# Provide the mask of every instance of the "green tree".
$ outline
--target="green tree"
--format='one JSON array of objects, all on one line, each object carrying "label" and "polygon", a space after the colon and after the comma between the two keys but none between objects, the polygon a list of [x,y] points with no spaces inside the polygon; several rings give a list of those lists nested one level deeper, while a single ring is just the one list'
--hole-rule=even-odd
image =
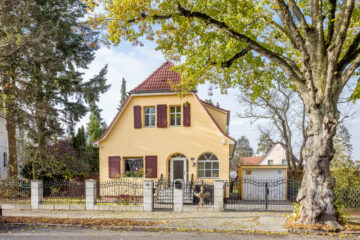
[{"label": "green tree", "polygon": [[121,96],[119,104],[117,109],[119,110],[124,103],[126,99],[128,96],[126,89],[126,81],[124,77],[122,80],[122,82],[120,92]]},{"label": "green tree", "polygon": [[268,152],[274,143],[272,139],[271,138],[268,133],[262,132],[260,135],[258,142],[257,153],[258,154],[262,153],[260,154],[264,155]]},{"label": "green tree", "polygon": [[89,137],[89,142],[91,143],[102,135],[103,132],[100,126],[100,122],[96,115],[93,113],[91,113],[90,118],[90,120],[88,124],[87,133]]},{"label": "green tree", "polygon": [[236,144],[233,157],[232,159],[232,163],[236,166],[240,166],[239,165],[241,162],[241,158],[244,157],[248,157],[253,155],[253,150],[248,139],[244,136],[241,136],[236,142]]},{"label": "green tree", "polygon": [[[184,91],[195,88],[199,84],[210,81],[224,89],[231,87],[239,87],[245,91],[250,91],[254,99],[261,95],[266,95],[268,89],[272,88],[271,81],[275,77],[271,70],[271,66],[279,66],[288,77],[289,87],[298,91],[303,99],[309,122],[307,130],[308,140],[303,152],[306,163],[306,169],[301,188],[297,199],[301,204],[299,222],[306,224],[322,223],[338,229],[337,210],[334,205],[333,182],[329,167],[334,153],[332,144],[339,118],[338,102],[340,95],[352,76],[359,73],[360,60],[359,3],[354,0],[333,1],[317,0],[306,1],[294,0],[275,0],[271,1],[255,0],[233,1],[201,0],[197,1],[173,0],[136,0],[120,1],[104,0],[100,1],[87,0],[91,9],[99,2],[106,11],[92,19],[94,25],[108,27],[109,40],[115,44],[119,44],[121,40],[127,40],[139,45],[142,37],[152,40],[156,38],[158,47],[168,58],[178,61],[179,65],[173,68],[182,74],[183,80],[178,87]],[[353,93],[353,99],[360,98],[360,80]]]}]

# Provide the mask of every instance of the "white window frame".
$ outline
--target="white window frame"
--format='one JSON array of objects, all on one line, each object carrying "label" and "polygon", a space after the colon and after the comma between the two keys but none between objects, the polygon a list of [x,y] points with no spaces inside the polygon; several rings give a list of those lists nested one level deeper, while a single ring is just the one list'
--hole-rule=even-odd
[{"label": "white window frame", "polygon": [[[204,153],[198,158],[197,171],[198,178],[214,178],[212,179],[219,178],[220,176],[220,163],[218,158],[215,154],[209,153]],[[210,170],[212,175],[214,170],[217,170],[217,177],[207,177],[206,175],[206,171],[209,170]],[[199,163],[204,163],[204,167],[203,169],[199,169]],[[206,167],[206,163],[209,163],[210,161],[211,165],[210,169],[207,169]],[[199,171],[202,170],[204,174],[204,176],[202,177],[199,176]],[[216,163],[218,164],[218,168],[214,168],[214,163]],[[202,157],[204,156],[206,160],[200,160],[201,156]],[[213,156],[217,159],[211,159],[212,157]],[[211,155],[209,156],[211,157],[207,157],[207,154]]]},{"label": "white window frame", "polygon": [[[287,164],[287,163],[286,159],[282,159],[282,165],[288,165]],[[284,164],[284,163],[285,163],[286,164]]]},{"label": "white window frame", "polygon": [[[175,106],[170,106],[170,126],[182,126],[182,112],[181,105],[173,105]],[[175,124],[172,124],[171,122],[171,118],[173,114],[175,118]],[[180,122],[178,125],[177,120],[177,115],[181,116],[180,117]],[[173,113],[171,110],[173,107],[175,110]],[[175,109],[179,108],[180,110],[180,112],[179,112]]]},{"label": "white window frame", "polygon": [[[268,164],[269,166],[274,165],[273,160],[268,160]],[[270,163],[271,163],[271,164],[270,165]]]},{"label": "white window frame", "polygon": [[[145,107],[144,108],[144,127],[155,127],[156,121],[156,110],[154,106],[147,106]],[[149,125],[146,125],[146,118],[149,118],[149,122],[148,120]],[[155,109],[154,110],[154,111],[152,114],[150,111],[151,108]],[[149,113],[146,113],[146,109],[148,108],[149,109]],[[152,120],[152,118],[153,119],[153,123]],[[152,117],[153,115],[153,118]]]}]

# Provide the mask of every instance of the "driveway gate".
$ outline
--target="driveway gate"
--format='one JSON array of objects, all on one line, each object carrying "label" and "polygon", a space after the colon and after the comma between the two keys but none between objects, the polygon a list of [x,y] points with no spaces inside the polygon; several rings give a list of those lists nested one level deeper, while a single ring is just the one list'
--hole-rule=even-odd
[{"label": "driveway gate", "polygon": [[249,178],[243,178],[236,181],[226,182],[224,205],[224,210],[233,211],[252,211],[256,210],[261,211],[293,211],[293,203],[295,202],[297,194],[301,184],[301,182],[287,179],[267,180],[260,180]]}]

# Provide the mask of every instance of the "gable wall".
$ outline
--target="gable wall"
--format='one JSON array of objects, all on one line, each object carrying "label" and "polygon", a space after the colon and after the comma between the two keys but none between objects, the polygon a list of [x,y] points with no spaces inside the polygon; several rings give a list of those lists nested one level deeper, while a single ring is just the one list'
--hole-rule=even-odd
[{"label": "gable wall", "polygon": [[213,108],[209,107],[205,105],[206,110],[207,109],[224,133],[228,132],[227,131],[227,114],[223,112],[216,110]]},{"label": "gable wall", "polygon": [[270,151],[259,164],[260,165],[268,165],[268,160],[273,160],[273,165],[282,165],[282,160],[285,159],[286,159],[286,153],[285,149],[280,145],[282,144],[276,144]]},{"label": "gable wall", "polygon": [[[196,179],[197,173],[197,164],[193,167],[191,163],[196,162],[199,156],[206,152],[210,152],[216,155],[220,161],[220,179],[228,179],[229,173],[229,140],[222,135],[206,112],[196,98],[191,93],[181,99],[177,95],[137,96],[133,96],[119,118],[106,138],[99,142],[100,162],[100,181],[108,180],[108,156],[135,157],[141,157],[154,155],[158,157],[158,179],[162,172],[167,179],[168,166],[167,161],[172,154],[181,153],[187,157],[189,164],[189,177],[193,174]],[[140,129],[135,129],[134,124],[133,107],[137,105],[146,106],[155,106],[158,104],[177,105],[181,105],[188,101],[190,103],[191,109],[191,127],[172,127],[162,128],[152,127],[143,127]],[[169,125],[169,106],[167,110]],[[122,164],[121,171],[125,168]],[[145,123],[142,118],[142,125]],[[192,157],[196,160],[191,161]],[[225,139],[225,144],[222,143]]]}]

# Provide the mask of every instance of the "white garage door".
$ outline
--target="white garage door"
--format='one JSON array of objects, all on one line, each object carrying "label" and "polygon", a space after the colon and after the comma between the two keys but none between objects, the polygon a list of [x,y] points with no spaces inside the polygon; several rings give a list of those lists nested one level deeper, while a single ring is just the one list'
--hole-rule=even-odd
[{"label": "white garage door", "polygon": [[284,169],[243,169],[242,192],[242,196],[243,200],[265,200],[266,186],[266,181],[268,184],[268,193],[267,200],[286,200],[286,182],[284,181],[285,171]]}]

